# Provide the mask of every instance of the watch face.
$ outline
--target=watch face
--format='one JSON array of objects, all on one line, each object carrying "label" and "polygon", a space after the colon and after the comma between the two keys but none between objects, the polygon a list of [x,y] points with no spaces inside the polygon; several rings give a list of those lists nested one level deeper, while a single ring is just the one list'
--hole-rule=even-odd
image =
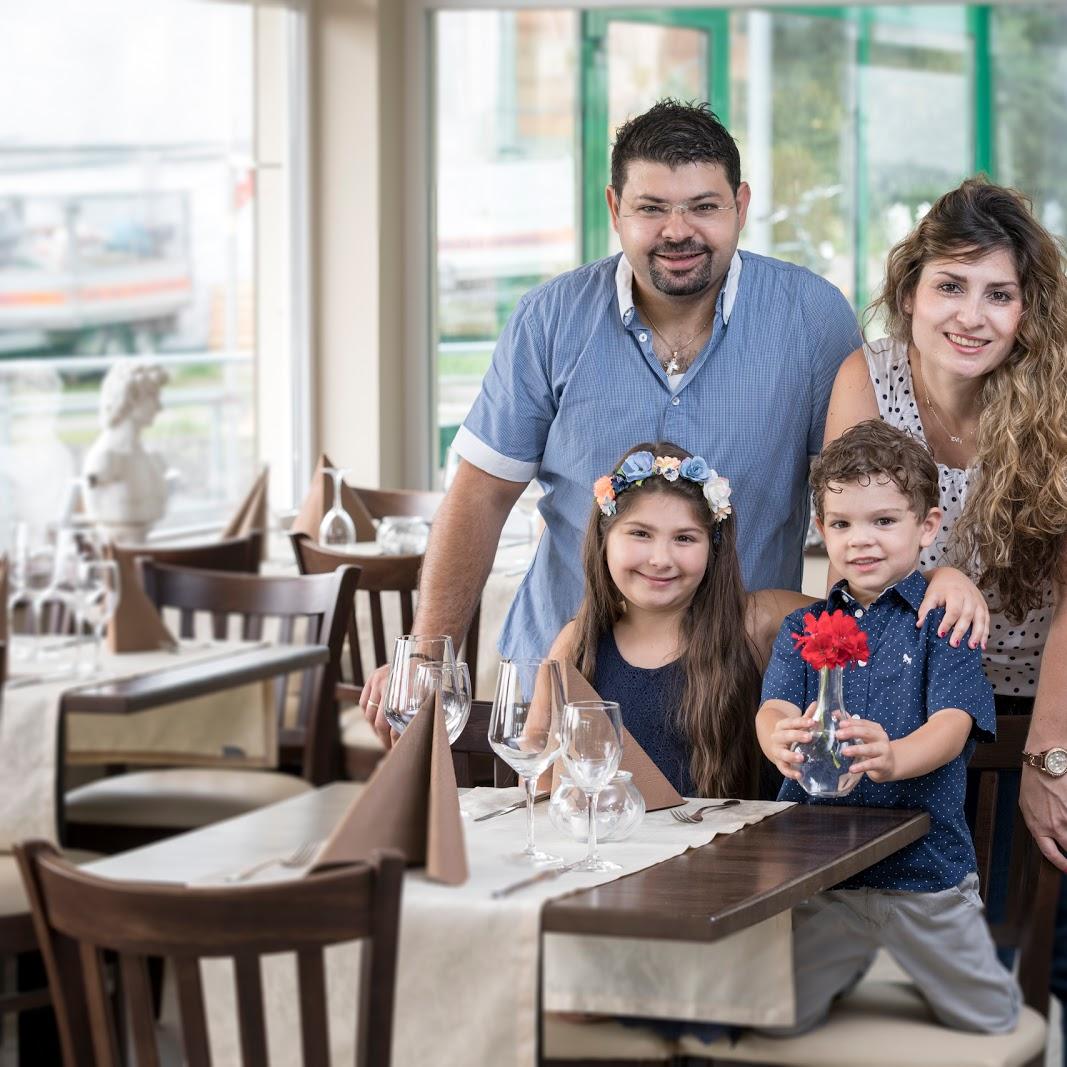
[{"label": "watch face", "polygon": [[1057,777],[1067,773],[1067,750],[1060,748],[1055,748],[1048,751],[1045,755],[1045,769],[1049,774]]}]

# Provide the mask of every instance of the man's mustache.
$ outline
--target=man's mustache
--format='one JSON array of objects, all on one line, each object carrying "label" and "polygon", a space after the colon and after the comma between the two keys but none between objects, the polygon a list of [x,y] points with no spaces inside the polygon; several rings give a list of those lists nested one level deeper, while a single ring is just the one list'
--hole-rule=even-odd
[{"label": "man's mustache", "polygon": [[677,244],[665,243],[655,247],[652,251],[652,254],[696,254],[705,253],[710,251],[706,246],[690,241],[686,241]]}]

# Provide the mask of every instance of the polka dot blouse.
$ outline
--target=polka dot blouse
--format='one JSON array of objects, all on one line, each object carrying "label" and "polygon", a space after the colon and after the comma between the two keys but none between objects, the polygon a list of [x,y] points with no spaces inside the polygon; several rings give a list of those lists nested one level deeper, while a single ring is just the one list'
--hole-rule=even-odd
[{"label": "polka dot blouse", "polygon": [[[997,694],[1030,697],[1035,693],[1041,658],[1052,616],[1053,594],[1051,583],[1046,582],[1041,607],[1031,611],[1021,623],[1009,620],[998,610],[995,595],[985,592],[991,613],[990,634],[984,659],[985,672]],[[905,430],[926,444],[925,434],[918,409],[905,346],[887,337],[863,346],[881,418],[889,424]],[[920,556],[920,568],[925,571],[940,565],[959,566],[952,556],[949,535],[963,508],[969,486],[976,476],[976,466],[963,470],[938,463],[940,502],[943,522],[934,541]],[[973,568],[961,567],[973,576]]]}]

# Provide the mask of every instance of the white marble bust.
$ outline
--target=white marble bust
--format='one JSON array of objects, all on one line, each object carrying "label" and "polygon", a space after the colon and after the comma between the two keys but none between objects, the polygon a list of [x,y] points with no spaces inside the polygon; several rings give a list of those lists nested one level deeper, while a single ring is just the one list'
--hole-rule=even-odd
[{"label": "white marble bust", "polygon": [[103,380],[100,399],[102,431],[85,456],[83,471],[87,517],[110,539],[117,542],[144,542],[150,527],[164,514],[167,492],[164,459],[160,454],[146,450],[141,441],[141,433],[152,421],[161,408],[159,392],[170,377],[162,367],[138,360],[124,360],[113,365]]}]

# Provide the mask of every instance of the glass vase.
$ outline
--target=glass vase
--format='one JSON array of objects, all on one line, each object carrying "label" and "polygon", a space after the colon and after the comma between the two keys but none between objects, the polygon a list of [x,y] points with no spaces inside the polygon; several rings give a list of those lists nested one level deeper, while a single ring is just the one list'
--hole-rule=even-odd
[{"label": "glass vase", "polygon": [[843,699],[843,667],[825,667],[820,669],[818,698],[812,715],[813,721],[811,741],[794,745],[794,750],[804,755],[804,763],[798,766],[801,776],[798,784],[813,797],[831,798],[846,796],[858,782],[859,776],[850,774],[851,760],[842,754],[843,743],[837,736],[838,721],[849,717]]}]

